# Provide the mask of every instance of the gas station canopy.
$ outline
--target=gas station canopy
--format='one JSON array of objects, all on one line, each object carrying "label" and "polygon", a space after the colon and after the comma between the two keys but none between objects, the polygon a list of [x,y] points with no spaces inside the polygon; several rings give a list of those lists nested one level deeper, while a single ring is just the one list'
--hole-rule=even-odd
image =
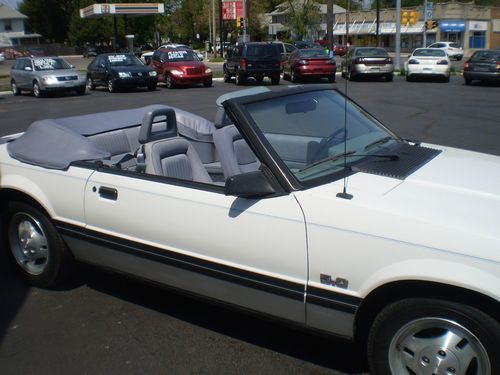
[{"label": "gas station canopy", "polygon": [[126,15],[130,17],[157,14],[164,14],[164,3],[107,3],[105,4],[94,4],[86,7],[80,10],[80,18],[99,18],[112,15]]}]

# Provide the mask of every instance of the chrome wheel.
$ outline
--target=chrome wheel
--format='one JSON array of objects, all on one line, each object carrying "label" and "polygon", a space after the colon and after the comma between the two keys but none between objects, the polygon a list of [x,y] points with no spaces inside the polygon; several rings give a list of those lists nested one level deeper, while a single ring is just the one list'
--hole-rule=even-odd
[{"label": "chrome wheel", "polygon": [[95,90],[96,87],[91,77],[88,77],[87,79],[86,86],[88,90]]},{"label": "chrome wheel", "polygon": [[13,80],[11,83],[11,87],[13,95],[17,96],[18,95],[20,94],[20,90],[19,90],[15,81]]},{"label": "chrome wheel", "polygon": [[108,89],[109,92],[112,93],[116,91],[116,88],[114,80],[111,78],[109,78],[107,83]]},{"label": "chrome wheel", "polygon": [[165,78],[165,82],[166,86],[168,89],[172,89],[174,85],[173,84],[172,78],[171,77],[169,73]]},{"label": "chrome wheel", "polygon": [[415,374],[426,375],[491,375],[490,359],[485,348],[476,336],[466,328],[457,322],[440,318],[423,318],[409,322],[394,335],[389,348],[389,363],[392,374],[405,375]]},{"label": "chrome wheel", "polygon": [[34,82],[33,85],[33,93],[35,97],[40,98],[42,96],[42,92],[40,88],[38,83],[36,82]]},{"label": "chrome wheel", "polygon": [[49,262],[49,247],[46,235],[40,222],[30,215],[24,212],[20,212],[13,215],[10,221],[8,229],[8,238],[11,250],[15,260],[24,271],[31,275],[39,275],[43,273],[47,267]]}]

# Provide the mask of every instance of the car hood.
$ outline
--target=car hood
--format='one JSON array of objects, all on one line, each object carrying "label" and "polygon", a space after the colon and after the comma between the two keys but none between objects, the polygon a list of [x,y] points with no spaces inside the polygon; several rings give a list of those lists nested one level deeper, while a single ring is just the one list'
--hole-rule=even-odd
[{"label": "car hood", "polygon": [[147,66],[115,66],[110,68],[111,71],[116,72],[149,72],[153,69]]},{"label": "car hood", "polygon": [[43,76],[68,76],[81,75],[77,70],[73,69],[58,69],[56,70],[51,70],[37,71],[38,75]]},{"label": "car hood", "polygon": [[343,189],[343,180],[301,192],[313,195],[315,204],[323,205],[323,209],[327,210],[326,201],[336,214],[325,215],[319,214],[314,220],[317,224],[333,226],[351,231],[355,229],[366,234],[426,247],[500,262],[500,157],[473,152],[431,145],[430,147],[441,149],[441,153],[404,180],[397,179],[360,172],[347,178],[347,193],[354,195],[351,200],[339,199],[335,195]]}]

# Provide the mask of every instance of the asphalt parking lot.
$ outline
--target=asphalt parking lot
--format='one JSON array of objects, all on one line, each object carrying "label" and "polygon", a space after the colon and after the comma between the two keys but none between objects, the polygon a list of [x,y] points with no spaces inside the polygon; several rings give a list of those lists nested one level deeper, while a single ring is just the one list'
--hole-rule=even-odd
[{"label": "asphalt parking lot", "polygon": [[[59,290],[43,290],[27,287],[19,278],[3,252],[0,259],[0,374],[108,374],[113,373],[136,374],[320,374],[337,375],[360,374],[366,371],[361,351],[351,345],[307,333],[253,316],[93,269],[83,266],[71,285]],[[397,76],[393,83],[370,80],[347,83],[339,77],[335,86],[349,95],[402,137],[500,155],[500,85],[464,85],[462,77],[454,76],[449,83],[422,81],[409,83]],[[0,95],[0,135],[23,131],[35,120],[61,117],[161,103],[181,108],[213,120],[215,113],[215,99],[221,94],[237,89],[236,85],[216,82],[212,88],[199,87],[168,90],[162,87],[152,93],[142,89],[111,94],[102,89],[81,96],[65,95],[37,99],[27,94],[20,96]]]}]

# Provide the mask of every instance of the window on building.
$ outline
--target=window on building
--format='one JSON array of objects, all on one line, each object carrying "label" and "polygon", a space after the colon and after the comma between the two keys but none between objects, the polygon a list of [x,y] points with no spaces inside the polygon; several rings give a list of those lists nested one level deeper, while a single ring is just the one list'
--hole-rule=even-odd
[{"label": "window on building", "polygon": [[4,30],[7,31],[12,31],[12,25],[11,20],[4,20]]},{"label": "window on building", "polygon": [[486,35],[485,31],[472,31],[470,32],[469,43],[469,48],[485,48]]}]

